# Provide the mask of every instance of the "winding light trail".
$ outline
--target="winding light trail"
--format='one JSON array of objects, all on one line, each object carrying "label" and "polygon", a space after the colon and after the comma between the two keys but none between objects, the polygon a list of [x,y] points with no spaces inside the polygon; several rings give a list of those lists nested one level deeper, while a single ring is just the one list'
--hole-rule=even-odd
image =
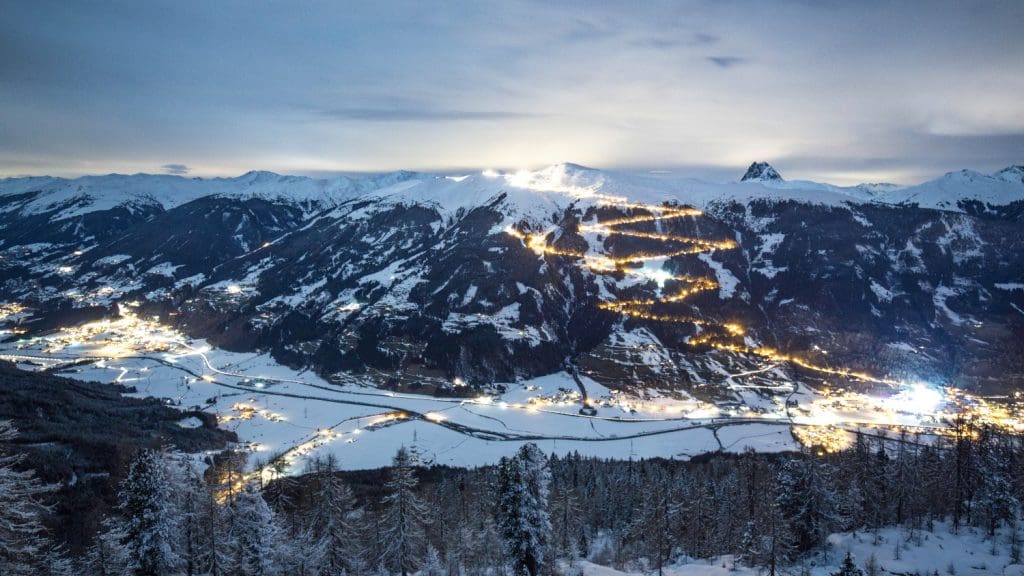
[{"label": "winding light trail", "polygon": [[533,233],[512,227],[505,228],[506,233],[521,240],[529,249],[542,256],[559,256],[574,259],[578,265],[599,274],[618,273],[657,281],[660,290],[666,282],[677,283],[679,287],[655,298],[619,299],[599,302],[599,308],[631,317],[660,322],[688,323],[710,331],[689,339],[688,343],[693,346],[703,345],[716,349],[757,356],[775,363],[787,363],[818,373],[851,378],[899,388],[908,382],[880,377],[860,371],[819,365],[792,354],[781,353],[772,348],[736,343],[747,331],[740,323],[717,321],[658,311],[663,305],[677,303],[697,294],[719,288],[719,283],[709,277],[675,276],[666,273],[652,274],[650,270],[636,265],[645,262],[738,248],[738,244],[732,239],[714,240],[639,230],[629,227],[638,224],[654,224],[660,230],[660,223],[675,219],[701,217],[703,212],[695,208],[632,202],[624,197],[597,193],[598,207],[614,207],[625,213],[639,211],[643,213],[578,225],[580,234],[592,233],[604,236],[624,236],[659,241],[665,248],[657,252],[640,252],[618,257],[559,248],[548,241],[549,232]]}]

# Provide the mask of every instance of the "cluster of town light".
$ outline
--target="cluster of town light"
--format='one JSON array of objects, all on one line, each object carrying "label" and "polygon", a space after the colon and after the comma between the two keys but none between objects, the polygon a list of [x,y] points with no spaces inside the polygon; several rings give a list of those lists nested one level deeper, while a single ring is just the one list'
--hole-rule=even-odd
[{"label": "cluster of town light", "polygon": [[22,313],[26,310],[25,307],[17,303],[0,303],[0,321],[4,321],[14,316]]},{"label": "cluster of town light", "polygon": [[[271,422],[279,422],[285,420],[284,415],[272,412],[266,409],[261,409],[250,403],[235,403],[232,407],[233,414],[223,415],[218,415],[218,421],[222,423],[237,420],[250,420],[257,416],[262,417]],[[256,401],[251,398],[251,402]]]},{"label": "cluster of town light", "polygon": [[[7,302],[0,302],[0,336],[7,334],[20,334],[25,333],[25,329],[17,325],[17,321],[20,316],[25,313],[27,309],[23,306],[17,303]],[[3,326],[6,324],[13,324],[11,327]]]},{"label": "cluster of town light", "polygon": [[[65,328],[58,332],[47,336],[40,341],[44,344],[43,351],[49,355],[71,350],[78,355],[88,357],[114,359],[141,353],[167,351],[176,348],[182,341],[182,336],[159,322],[159,318],[154,317],[148,319],[137,316],[125,307],[121,307],[121,316],[115,319],[105,319]],[[34,339],[29,339],[19,344],[20,349],[40,344]]]}]

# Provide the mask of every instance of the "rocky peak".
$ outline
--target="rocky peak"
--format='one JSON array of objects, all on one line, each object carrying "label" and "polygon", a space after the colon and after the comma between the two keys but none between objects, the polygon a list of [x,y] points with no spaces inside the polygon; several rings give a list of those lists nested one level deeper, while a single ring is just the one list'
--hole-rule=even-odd
[{"label": "rocky peak", "polygon": [[766,162],[753,162],[750,166],[740,181],[779,181],[783,180],[781,176],[771,165]]},{"label": "rocky peak", "polygon": [[1024,183],[1024,165],[1013,165],[999,171],[994,174],[995,177],[1009,182],[1019,182]]}]

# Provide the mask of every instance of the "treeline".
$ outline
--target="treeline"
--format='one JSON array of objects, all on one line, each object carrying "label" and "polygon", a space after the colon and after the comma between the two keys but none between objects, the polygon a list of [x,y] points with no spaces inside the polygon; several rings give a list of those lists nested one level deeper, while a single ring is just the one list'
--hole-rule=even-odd
[{"label": "treeline", "polygon": [[[80,575],[162,574],[259,575],[268,574],[381,576],[385,574],[537,576],[571,570],[579,558],[623,569],[655,570],[675,560],[733,554],[739,563],[774,570],[822,548],[831,532],[855,530],[869,533],[885,526],[903,525],[908,538],[919,537],[934,521],[951,519],[954,531],[967,526],[981,527],[1018,562],[1020,553],[1015,530],[1024,489],[1024,438],[959,422],[951,436],[927,443],[909,435],[889,438],[858,435],[850,448],[837,453],[717,455],[702,461],[683,462],[667,460],[618,461],[545,455],[529,444],[496,466],[473,469],[416,468],[414,455],[402,449],[378,482],[366,473],[342,473],[332,458],[313,461],[303,476],[279,479],[262,486],[246,481],[238,466],[224,463],[200,473],[188,458],[147,450],[136,458],[120,490],[117,513],[110,516],[86,554],[68,561],[58,549],[34,541],[35,571],[13,571],[10,557],[0,559],[3,574],[56,573],[70,565]],[[1010,538],[997,541],[997,527],[1011,525]]]}]

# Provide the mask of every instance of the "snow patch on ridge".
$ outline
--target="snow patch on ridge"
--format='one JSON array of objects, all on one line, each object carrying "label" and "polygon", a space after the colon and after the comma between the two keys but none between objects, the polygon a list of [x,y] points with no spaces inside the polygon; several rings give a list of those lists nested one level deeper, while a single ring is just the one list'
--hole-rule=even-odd
[{"label": "snow patch on ridge", "polygon": [[723,264],[714,260],[711,253],[702,253],[697,256],[701,261],[705,262],[714,272],[719,286],[719,295],[720,299],[725,300],[733,297],[740,282],[733,273],[725,268]]}]

